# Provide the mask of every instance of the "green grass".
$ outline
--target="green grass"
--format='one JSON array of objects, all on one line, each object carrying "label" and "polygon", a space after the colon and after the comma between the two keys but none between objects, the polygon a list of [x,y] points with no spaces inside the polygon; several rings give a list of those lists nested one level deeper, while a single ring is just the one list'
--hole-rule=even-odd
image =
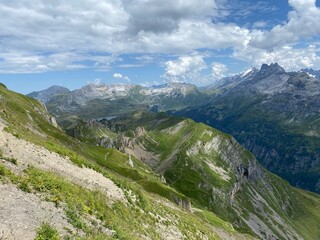
[{"label": "green grass", "polygon": [[37,230],[37,235],[35,239],[36,240],[59,240],[60,238],[57,230],[55,229],[47,223],[42,223],[40,227]]},{"label": "green grass", "polygon": [[[57,206],[64,207],[68,221],[76,228],[82,230],[86,235],[85,239],[109,239],[109,237],[99,233],[99,229],[94,229],[93,225],[87,223],[86,217],[91,214],[101,221],[103,226],[116,231],[114,237],[118,239],[140,239],[141,234],[146,234],[153,239],[159,239],[159,235],[156,230],[157,224],[161,222],[156,216],[160,216],[164,217],[170,215],[178,219],[180,230],[188,234],[194,233],[199,230],[213,239],[217,239],[217,235],[212,232],[210,225],[225,229],[232,234],[236,234],[231,225],[218,218],[218,217],[208,212],[204,215],[193,214],[180,210],[178,211],[168,208],[161,204],[155,204],[154,199],[160,199],[149,195],[137,185],[130,183],[131,190],[137,196],[136,203],[129,206],[120,202],[117,202],[111,205],[107,204],[106,198],[103,194],[97,191],[85,189],[66,180],[52,173],[33,168],[30,168],[25,171],[25,176],[19,176],[11,175],[11,180],[16,184],[24,184],[28,186],[29,192],[41,194],[47,201],[54,202]],[[55,236],[55,231],[47,224],[42,224],[38,231],[38,239],[55,239],[50,237]],[[169,222],[161,224],[174,224],[170,219]],[[143,228],[144,225],[148,225],[148,229]]]},{"label": "green grass", "polygon": [[1,180],[1,176],[5,176],[7,174],[7,170],[6,169],[2,164],[1,162],[0,164],[0,178]]},{"label": "green grass", "polygon": [[[42,171],[35,168],[29,168],[26,172],[25,176],[18,180],[20,184],[24,183],[28,185],[32,192],[38,192],[42,193],[46,196],[46,200],[54,202],[57,206],[63,206],[65,203],[66,209],[66,213],[68,220],[74,227],[83,231],[89,236],[93,234],[94,230],[85,223],[83,219],[87,214],[92,215],[101,220],[106,226],[110,226],[112,228],[116,226],[122,226],[118,231],[119,236],[136,236],[133,234],[127,234],[125,230],[121,230],[121,228],[134,231],[133,227],[137,227],[137,225],[133,226],[129,219],[132,220],[133,215],[121,218],[119,212],[114,210],[107,204],[105,195],[97,191],[88,190],[67,181],[60,177],[49,172]],[[125,204],[118,203],[119,210],[127,212]]]}]

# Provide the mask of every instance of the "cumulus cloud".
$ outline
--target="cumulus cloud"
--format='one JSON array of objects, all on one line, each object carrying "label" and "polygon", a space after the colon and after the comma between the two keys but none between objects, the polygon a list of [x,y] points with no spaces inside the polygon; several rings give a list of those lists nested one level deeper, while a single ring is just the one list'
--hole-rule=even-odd
[{"label": "cumulus cloud", "polygon": [[148,52],[159,51],[166,53],[185,53],[195,49],[207,48],[212,49],[227,48],[231,47],[236,48],[241,48],[249,42],[250,38],[248,29],[241,28],[234,24],[213,24],[212,22],[184,20],[180,22],[179,27],[175,32],[168,34],[157,34],[150,32],[144,32],[139,35],[141,37],[140,42]]},{"label": "cumulus cloud", "polygon": [[170,0],[164,0],[160,1],[156,0],[147,0],[143,1],[129,0],[123,0],[124,9],[130,16],[128,31],[134,34],[141,32],[165,33],[169,33],[179,28],[179,21],[186,19],[202,19],[209,16],[213,16],[217,14],[217,6],[214,0],[203,0],[200,5],[198,0],[178,0],[174,1]]},{"label": "cumulus cloud", "polygon": [[271,52],[265,51],[261,49],[260,50],[256,49],[248,48],[249,49],[244,49],[235,53],[234,56],[248,62],[253,66],[258,67],[264,63],[268,63],[277,62],[287,70],[297,70],[303,68],[311,68],[320,69],[320,58],[318,55],[319,49],[314,45],[310,45],[305,48],[293,48],[292,46],[286,45],[281,47],[280,47]]},{"label": "cumulus cloud", "polygon": [[[320,25],[318,24],[320,20],[320,9],[316,5],[316,0],[288,0],[293,10],[288,13],[288,18],[287,22],[281,25],[276,25],[270,31],[255,29],[249,33],[250,39],[246,45],[242,48],[235,48],[233,55],[237,58],[248,62],[252,65],[258,67],[263,63],[277,62],[289,70],[295,70],[307,67],[320,68],[319,59],[319,49],[317,44],[312,44],[313,40],[311,39],[316,39],[320,34]],[[309,44],[304,43],[306,40],[310,42]],[[258,29],[260,24],[255,26]]]},{"label": "cumulus cloud", "polygon": [[113,78],[118,79],[126,80],[126,81],[130,82],[130,80],[128,76],[125,76],[120,73],[114,73],[113,76]]},{"label": "cumulus cloud", "polygon": [[228,71],[228,69],[226,65],[219,63],[213,63],[212,66],[212,74],[213,78],[218,80],[219,79],[226,77],[226,75],[225,75]]},{"label": "cumulus cloud", "polygon": [[199,81],[199,78],[201,71],[207,68],[207,65],[203,59],[203,57],[197,53],[193,53],[193,54],[179,57],[179,59],[174,61],[168,61],[165,63],[165,67],[166,65],[164,77],[170,82],[195,82]]},{"label": "cumulus cloud", "polygon": [[25,51],[27,47],[33,50],[42,50],[63,51],[70,50],[71,46],[79,48],[83,50],[97,50],[99,47],[104,48],[106,44],[101,44],[97,45],[96,43],[104,39],[107,44],[109,40],[103,38],[115,34],[125,30],[129,17],[122,7],[121,2],[114,0],[103,1],[95,0],[63,1],[41,0],[30,3],[27,1],[19,1],[15,0],[0,3],[0,11],[2,26],[0,30],[0,34],[5,37],[7,47],[17,48],[22,47]]},{"label": "cumulus cloud", "polygon": [[[165,64],[165,78],[174,80],[191,79],[202,71],[201,67],[206,65],[199,54],[187,56],[185,54],[202,49],[214,50],[227,48],[234,52],[234,57],[256,64],[259,60],[279,59],[284,62],[286,57],[289,65],[290,56],[300,60],[294,62],[295,66],[310,65],[315,64],[318,52],[309,48],[303,50],[292,47],[287,55],[283,49],[305,39],[309,40],[320,35],[320,11],[315,4],[315,0],[288,0],[293,9],[288,15],[287,23],[275,26],[270,30],[262,30],[267,22],[259,21],[253,25],[253,30],[233,24],[231,17],[247,17],[255,11],[264,12],[275,10],[263,1],[248,4],[244,7],[237,5],[239,1],[213,0],[205,0],[200,2],[196,0],[183,0],[171,1],[145,0],[141,1],[129,0],[80,0],[76,1],[48,0],[26,1],[12,0],[0,2],[1,27],[0,32],[0,46],[1,72],[39,72],[83,68],[92,68],[96,70],[110,70],[112,63],[119,61],[121,54],[139,53],[145,57],[135,59],[143,65],[154,61],[151,54],[178,54],[183,56],[176,61],[170,61]],[[195,66],[188,62],[188,57],[196,61]],[[123,62],[123,66],[142,66],[137,64],[132,65]],[[197,63],[201,70],[196,70]],[[280,59],[280,53],[284,56]]]},{"label": "cumulus cloud", "polygon": [[320,9],[316,7],[316,0],[289,0],[289,4],[293,7],[293,11],[289,12],[288,17],[288,22],[283,25],[277,25],[270,30],[272,31],[254,31],[251,35],[250,46],[260,49],[265,49],[270,51],[277,47],[296,42],[300,39],[320,35]]}]

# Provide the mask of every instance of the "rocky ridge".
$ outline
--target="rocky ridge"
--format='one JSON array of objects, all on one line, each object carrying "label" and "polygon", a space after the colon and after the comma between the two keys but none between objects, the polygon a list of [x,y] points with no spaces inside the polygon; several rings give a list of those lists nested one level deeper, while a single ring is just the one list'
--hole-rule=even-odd
[{"label": "rocky ridge", "polygon": [[[219,95],[215,95],[210,102],[201,107],[185,109],[174,114],[190,117],[197,121],[201,121],[233,135],[241,144],[254,153],[258,160],[268,169],[287,179],[294,185],[314,191],[319,191],[318,187],[320,179],[319,173],[313,170],[320,164],[320,152],[319,137],[320,127],[319,122],[320,112],[319,108],[320,96],[320,81],[304,72],[287,72],[276,63],[269,65],[265,64],[249,78],[240,78],[236,85],[232,84],[225,86],[226,91]],[[215,91],[219,91],[219,86]]]}]

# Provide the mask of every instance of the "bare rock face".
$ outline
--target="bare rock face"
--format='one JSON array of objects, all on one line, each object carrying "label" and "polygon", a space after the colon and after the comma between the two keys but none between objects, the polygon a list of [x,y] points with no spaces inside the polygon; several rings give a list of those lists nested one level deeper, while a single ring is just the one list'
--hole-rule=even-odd
[{"label": "bare rock face", "polygon": [[100,146],[107,148],[116,148],[116,142],[112,139],[109,137],[106,136],[104,137],[99,138],[99,140],[97,140],[97,145]]},{"label": "bare rock face", "polygon": [[320,172],[317,167],[320,163],[320,126],[319,122],[320,112],[320,82],[315,73],[295,72],[285,72],[283,68],[276,63],[269,65],[265,64],[249,78],[240,77],[237,82],[230,83],[227,79],[214,86],[214,90],[224,94],[214,96],[211,102],[199,107],[180,111],[177,115],[191,118],[196,121],[208,124],[232,135],[247,149],[252,152],[263,166],[287,180],[294,186],[320,193]]},{"label": "bare rock face", "polygon": [[162,175],[160,176],[160,180],[162,183],[166,183],[166,180],[164,176]]},{"label": "bare rock face", "polygon": [[175,201],[177,205],[184,209],[188,211],[191,211],[191,203],[189,199],[175,198]]},{"label": "bare rock face", "polygon": [[120,135],[119,148],[120,150],[124,150],[126,148],[133,149],[133,142],[131,138],[127,137],[122,135],[121,137]]},{"label": "bare rock face", "polygon": [[54,127],[59,128],[59,127],[55,118],[56,117],[51,116],[50,118],[50,122]]},{"label": "bare rock face", "polygon": [[136,138],[138,138],[144,136],[146,131],[145,131],[144,127],[140,126],[138,127],[137,127],[134,133]]}]

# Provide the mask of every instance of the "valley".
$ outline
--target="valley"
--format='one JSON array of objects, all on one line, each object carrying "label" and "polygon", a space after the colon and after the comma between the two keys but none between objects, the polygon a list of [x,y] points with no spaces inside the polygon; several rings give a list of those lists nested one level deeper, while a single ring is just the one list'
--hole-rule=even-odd
[{"label": "valley", "polygon": [[[6,139],[0,146],[2,156],[1,173],[3,187],[17,188],[20,195],[24,192],[40,197],[40,201],[53,202],[70,225],[66,233],[59,225],[47,220],[57,231],[59,235],[74,236],[99,236],[104,239],[119,236],[124,239],[144,236],[153,239],[199,239],[199,228],[203,239],[255,239],[313,239],[319,236],[317,224],[320,214],[317,209],[320,203],[318,195],[293,188],[288,183],[264,169],[250,152],[245,149],[231,136],[210,127],[187,118],[170,116],[165,113],[136,110],[108,118],[81,120],[82,115],[77,116],[67,125],[62,125],[68,135],[63,132],[39,102],[12,92],[1,86],[1,99],[2,139]],[[136,219],[136,231],[128,231],[130,219],[127,214]],[[151,232],[145,233],[140,222],[147,220]],[[28,230],[31,237],[35,236],[36,226],[41,229],[40,222],[34,222],[33,230]],[[158,206],[160,201],[162,207],[160,212],[151,206],[156,202]],[[5,232],[15,232],[6,225]],[[159,221],[153,222],[153,216],[158,216]],[[165,227],[167,236],[161,235]],[[62,116],[56,115],[59,123]],[[77,191],[84,192],[76,197]],[[71,198],[66,194],[70,190]]]},{"label": "valley", "polygon": [[40,0],[35,1],[3,0],[0,4],[0,240],[320,240],[320,0],[257,1],[243,0],[179,0],[88,0],[66,1]]}]

